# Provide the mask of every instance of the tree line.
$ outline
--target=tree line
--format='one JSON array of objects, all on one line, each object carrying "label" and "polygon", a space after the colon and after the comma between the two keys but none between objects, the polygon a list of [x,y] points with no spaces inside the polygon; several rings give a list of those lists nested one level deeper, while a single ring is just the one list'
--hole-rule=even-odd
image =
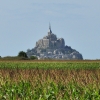
[{"label": "tree line", "polygon": [[20,51],[17,56],[11,56],[1,57],[0,55],[0,59],[5,60],[34,60],[38,58],[36,56],[32,56],[28,57],[26,53],[27,52],[21,51]]}]

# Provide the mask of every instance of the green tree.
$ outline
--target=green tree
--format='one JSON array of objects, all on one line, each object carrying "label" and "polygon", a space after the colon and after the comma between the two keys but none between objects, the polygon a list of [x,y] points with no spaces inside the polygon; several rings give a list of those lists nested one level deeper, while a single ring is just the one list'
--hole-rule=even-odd
[{"label": "green tree", "polygon": [[36,56],[31,56],[30,59],[33,60],[38,59]]},{"label": "green tree", "polygon": [[21,51],[18,53],[18,57],[21,57],[28,58],[27,54],[25,53],[27,52]]}]

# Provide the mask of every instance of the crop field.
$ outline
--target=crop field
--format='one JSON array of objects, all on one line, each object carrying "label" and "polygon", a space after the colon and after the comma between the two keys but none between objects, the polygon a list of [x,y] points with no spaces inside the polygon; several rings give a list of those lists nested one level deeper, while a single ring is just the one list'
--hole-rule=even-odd
[{"label": "crop field", "polygon": [[0,100],[100,100],[100,61],[0,61]]}]

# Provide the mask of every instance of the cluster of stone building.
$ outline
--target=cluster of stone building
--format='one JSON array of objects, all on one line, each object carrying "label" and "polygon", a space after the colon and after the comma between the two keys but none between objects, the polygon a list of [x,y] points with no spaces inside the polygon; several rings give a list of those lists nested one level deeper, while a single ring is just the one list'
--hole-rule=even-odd
[{"label": "cluster of stone building", "polygon": [[31,50],[27,50],[27,53],[28,57],[33,56],[37,56],[39,60],[40,59],[83,59],[82,55],[77,51],[68,46],[65,46],[65,42],[63,38],[57,38],[57,37],[56,35],[52,33],[51,28],[51,26],[49,26],[49,31],[47,36],[43,37],[43,39],[41,39],[36,42],[36,46],[32,49]]},{"label": "cluster of stone building", "polygon": [[[78,52],[74,52],[70,54],[64,54],[61,52],[55,53],[56,50],[54,50],[54,52],[41,53],[40,56],[36,56],[38,57],[38,59],[64,59],[68,60],[73,59],[79,59],[79,55]],[[37,55],[33,55],[35,56]],[[81,56],[80,57],[81,59]]]}]

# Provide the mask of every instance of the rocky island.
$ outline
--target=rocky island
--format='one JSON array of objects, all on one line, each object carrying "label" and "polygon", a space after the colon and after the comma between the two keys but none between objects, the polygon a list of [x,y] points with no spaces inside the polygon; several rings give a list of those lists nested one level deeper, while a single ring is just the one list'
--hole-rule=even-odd
[{"label": "rocky island", "polygon": [[56,35],[52,33],[51,27],[49,24],[49,31],[47,36],[43,37],[43,39],[41,39],[36,42],[36,46],[32,49],[30,50],[29,48],[26,53],[27,53],[28,57],[33,56],[35,56],[39,59],[57,59],[72,60],[81,60],[83,59],[82,54],[81,54],[77,51],[74,49],[73,49],[69,46],[65,45],[65,42],[63,38],[57,38],[57,37]]}]

